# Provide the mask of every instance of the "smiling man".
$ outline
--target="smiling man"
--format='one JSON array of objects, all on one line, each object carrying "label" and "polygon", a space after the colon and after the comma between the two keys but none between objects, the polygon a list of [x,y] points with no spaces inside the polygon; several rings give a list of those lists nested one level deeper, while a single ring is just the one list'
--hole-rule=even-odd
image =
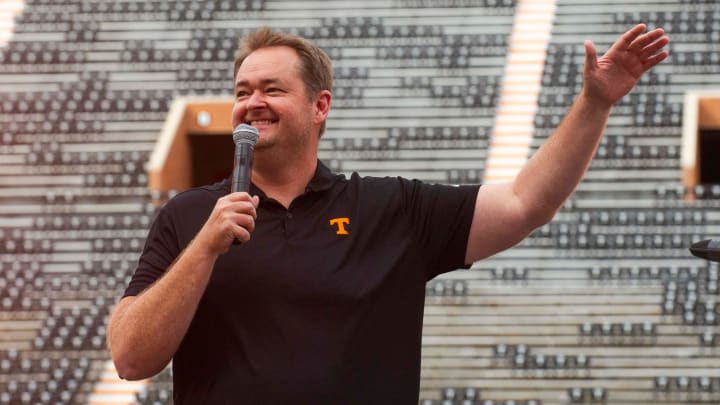
[{"label": "smiling man", "polygon": [[323,52],[313,47],[303,51],[303,47],[293,48],[287,45],[266,46],[274,43],[273,33],[268,30],[262,30],[247,39],[244,52],[238,57],[235,66],[235,100],[232,116],[233,127],[245,123],[255,126],[260,133],[253,165],[253,176],[257,175],[256,184],[263,184],[262,189],[284,205],[288,207],[293,198],[301,194],[315,172],[319,140],[324,128],[325,120],[329,112],[331,99],[332,73],[330,61]]},{"label": "smiling man", "polygon": [[332,70],[328,56],[304,39],[263,28],[246,37],[235,64],[233,125],[245,123],[258,127],[260,135],[254,154],[251,192],[230,193],[230,181],[183,192],[167,203],[154,222],[135,273],[108,326],[108,345],[121,378],[144,379],[162,370],[173,359],[175,404],[384,404],[417,404],[419,392],[420,356],[425,283],[436,275],[466,266],[513,245],[551,219],[580,181],[594,154],[613,104],[633,88],[642,74],[668,56],[662,49],[669,42],[660,29],[646,33],[644,24],[630,29],[599,59],[592,43],[586,40],[584,87],[559,128],[510,184],[453,187],[397,178],[346,177],[331,173],[317,158],[318,145],[331,104]]}]

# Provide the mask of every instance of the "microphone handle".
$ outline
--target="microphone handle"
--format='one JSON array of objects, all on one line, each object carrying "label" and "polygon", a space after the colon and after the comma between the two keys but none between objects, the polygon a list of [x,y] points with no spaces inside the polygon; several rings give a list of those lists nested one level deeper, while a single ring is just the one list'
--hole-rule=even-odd
[{"label": "microphone handle", "polygon": [[[251,177],[252,155],[254,149],[253,145],[245,143],[237,143],[235,150],[235,157],[232,177],[231,192],[249,192]],[[239,240],[235,239],[233,241],[233,245],[238,245],[240,244]]]},{"label": "microphone handle", "polygon": [[231,191],[236,192],[241,191],[248,192],[249,190],[251,179],[251,173],[253,146],[246,143],[240,143],[236,145],[235,156],[232,179],[232,186]]}]

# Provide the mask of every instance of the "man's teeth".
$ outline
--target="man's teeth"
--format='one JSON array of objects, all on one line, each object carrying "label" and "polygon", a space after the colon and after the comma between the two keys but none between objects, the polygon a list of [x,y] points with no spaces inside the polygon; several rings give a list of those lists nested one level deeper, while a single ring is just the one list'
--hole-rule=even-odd
[{"label": "man's teeth", "polygon": [[253,126],[260,125],[268,125],[272,124],[273,121],[271,120],[260,120],[256,121],[251,121],[251,123],[249,123]]}]

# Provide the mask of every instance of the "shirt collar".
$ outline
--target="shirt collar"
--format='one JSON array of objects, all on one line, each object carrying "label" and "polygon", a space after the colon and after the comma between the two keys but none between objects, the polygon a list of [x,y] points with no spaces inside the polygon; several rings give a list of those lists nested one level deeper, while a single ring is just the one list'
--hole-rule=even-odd
[{"label": "shirt collar", "polygon": [[315,173],[313,177],[308,184],[305,191],[323,191],[328,189],[332,187],[335,183],[342,176],[337,174],[332,173],[328,167],[323,164],[319,159],[318,159]]},{"label": "shirt collar", "polygon": [[[306,192],[314,192],[329,190],[343,175],[335,174],[318,159],[317,162],[315,173],[306,187]],[[250,194],[259,195],[264,198],[266,197],[265,193],[253,183],[251,183]],[[230,178],[228,181],[228,189],[231,180]]]}]

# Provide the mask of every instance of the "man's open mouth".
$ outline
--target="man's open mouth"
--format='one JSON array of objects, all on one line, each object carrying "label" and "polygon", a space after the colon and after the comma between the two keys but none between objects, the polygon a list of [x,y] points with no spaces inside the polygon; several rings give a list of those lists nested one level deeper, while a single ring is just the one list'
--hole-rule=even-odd
[{"label": "man's open mouth", "polygon": [[278,121],[276,120],[265,119],[263,120],[255,120],[247,121],[246,123],[250,125],[255,127],[260,126],[270,125],[275,123]]}]

